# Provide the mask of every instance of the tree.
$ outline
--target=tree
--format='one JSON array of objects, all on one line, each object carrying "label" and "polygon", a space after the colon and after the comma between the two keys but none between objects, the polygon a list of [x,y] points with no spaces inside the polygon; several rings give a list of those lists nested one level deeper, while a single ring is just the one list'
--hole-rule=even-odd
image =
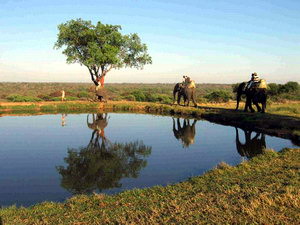
[{"label": "tree", "polygon": [[71,20],[61,24],[57,27],[59,31],[58,38],[54,46],[55,49],[66,48],[62,51],[67,57],[67,63],[78,63],[87,67],[89,71],[92,80],[97,87],[99,83],[104,87],[104,78],[109,71],[113,69],[118,69],[126,67],[142,69],[144,65],[153,63],[150,56],[147,52],[147,46],[141,42],[139,36],[135,33],[127,35],[120,34],[121,26],[117,25],[102,24],[100,21],[95,26],[91,22],[80,19],[75,20]]}]

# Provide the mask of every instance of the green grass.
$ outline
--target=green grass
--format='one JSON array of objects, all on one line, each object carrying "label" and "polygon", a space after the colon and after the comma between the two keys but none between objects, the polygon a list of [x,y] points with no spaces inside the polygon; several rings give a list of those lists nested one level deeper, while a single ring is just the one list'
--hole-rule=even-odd
[{"label": "green grass", "polygon": [[300,149],[286,149],[282,152],[278,153],[268,150],[262,155],[256,157],[235,167],[230,166],[223,163],[215,169],[199,177],[194,177],[184,182],[164,187],[158,186],[146,189],[137,189],[110,196],[101,194],[95,194],[91,196],[83,195],[76,196],[63,203],[57,203],[47,202],[27,208],[8,207],[0,209],[0,216],[5,224],[297,224],[300,219],[300,172]]},{"label": "green grass", "polygon": [[287,103],[279,104],[273,104],[269,109],[268,107],[268,112],[281,115],[298,116],[300,115],[300,106],[299,102],[296,104]]}]

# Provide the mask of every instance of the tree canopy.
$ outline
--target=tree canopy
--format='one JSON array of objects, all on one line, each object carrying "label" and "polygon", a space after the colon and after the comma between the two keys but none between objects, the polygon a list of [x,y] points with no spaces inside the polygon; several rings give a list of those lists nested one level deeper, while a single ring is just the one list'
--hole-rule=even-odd
[{"label": "tree canopy", "polygon": [[101,78],[103,79],[106,74],[111,70],[126,67],[142,69],[144,65],[153,63],[151,57],[147,52],[147,46],[141,42],[140,37],[135,33],[127,35],[120,34],[121,26],[117,25],[102,24],[100,21],[94,26],[91,22],[80,19],[75,20],[71,20],[61,24],[57,27],[59,31],[58,38],[54,46],[55,49],[64,48],[63,52],[67,57],[67,63],[78,63],[87,67],[90,73],[92,81],[98,86]]}]

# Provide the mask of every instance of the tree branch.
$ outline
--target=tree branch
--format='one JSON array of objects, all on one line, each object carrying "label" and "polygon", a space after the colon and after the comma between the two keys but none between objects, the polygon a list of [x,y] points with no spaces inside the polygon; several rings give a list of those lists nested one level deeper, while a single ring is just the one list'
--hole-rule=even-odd
[{"label": "tree branch", "polygon": [[95,80],[94,75],[92,69],[88,67],[89,73],[90,71],[91,78],[95,85],[97,86],[100,84]]},{"label": "tree branch", "polygon": [[110,70],[114,68],[113,65],[109,65],[111,66],[107,69],[106,73],[110,71]]}]

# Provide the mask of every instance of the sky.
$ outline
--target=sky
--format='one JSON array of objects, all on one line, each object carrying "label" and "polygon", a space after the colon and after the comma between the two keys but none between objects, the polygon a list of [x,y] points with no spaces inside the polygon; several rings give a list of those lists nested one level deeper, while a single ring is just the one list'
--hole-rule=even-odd
[{"label": "sky", "polygon": [[143,70],[131,69],[123,69],[111,71],[106,76],[106,83],[173,83],[182,81],[182,75],[188,75],[198,83],[234,83],[249,80],[251,73],[256,72],[268,82],[283,83],[290,81],[300,81],[300,0],[254,0],[250,1],[230,0],[216,0],[212,1],[202,0],[86,0],[53,0],[49,1],[33,0],[0,0],[0,82],[91,82],[89,73],[87,68],[78,64],[66,64],[66,58],[61,51],[53,48],[58,32],[57,26],[69,20],[80,18],[91,21],[95,24],[99,21],[106,24],[121,25],[123,34],[137,33],[148,48],[148,52],[152,57],[153,64],[145,66]]}]

